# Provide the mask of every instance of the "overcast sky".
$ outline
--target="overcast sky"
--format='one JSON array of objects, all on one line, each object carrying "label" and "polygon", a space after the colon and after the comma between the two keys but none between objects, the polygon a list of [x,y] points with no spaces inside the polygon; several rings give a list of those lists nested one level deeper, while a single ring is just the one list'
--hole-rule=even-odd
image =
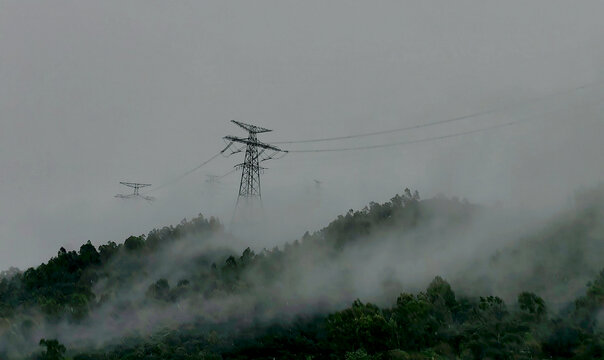
[{"label": "overcast sky", "polygon": [[427,197],[441,193],[487,204],[499,201],[506,206],[548,210],[566,204],[576,189],[604,180],[604,84],[603,1],[534,0],[502,1],[230,1],[44,1],[0,0],[0,268],[32,266],[55,255],[61,245],[73,250],[90,238],[96,245],[178,222],[201,213],[218,216],[228,224],[235,204],[238,178],[234,173],[215,186],[206,183],[206,174],[221,175],[242,159],[242,154],[218,159],[173,185],[154,192],[155,202],[120,200],[112,196],[129,190],[119,186],[119,180],[162,184],[203,162],[223,147],[223,135],[245,135],[228,121],[234,119],[275,129],[260,139],[267,142],[355,134],[429,122],[491,109],[503,109],[498,113],[436,127],[332,143],[286,145],[290,150],[376,144],[438,136],[520,119],[531,119],[529,123],[472,135],[407,146],[359,152],[295,154],[270,162],[263,178],[263,198],[268,217],[279,223],[283,242],[325,224],[336,215],[373,201],[384,201],[407,186]]}]

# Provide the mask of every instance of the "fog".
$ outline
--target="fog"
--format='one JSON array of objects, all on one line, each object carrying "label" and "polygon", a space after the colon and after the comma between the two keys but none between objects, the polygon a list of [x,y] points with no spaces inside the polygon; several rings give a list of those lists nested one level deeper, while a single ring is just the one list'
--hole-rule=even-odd
[{"label": "fog", "polygon": [[[243,135],[228,120],[235,119],[275,129],[260,138],[267,142],[354,134],[418,124],[493,109],[503,109],[498,113],[431,128],[342,142],[284,146],[291,149],[323,148],[393,142],[447,134],[518,119],[531,119],[528,123],[469,136],[378,150],[336,153],[294,154],[267,163],[262,185],[265,211],[275,234],[249,246],[256,249],[293,240],[307,230],[316,230],[350,208],[359,208],[371,201],[385,201],[407,185],[428,197],[441,193],[481,203],[551,213],[567,205],[574,190],[595,185],[604,175],[600,157],[604,152],[602,112],[604,45],[601,41],[603,2],[539,1],[489,1],[305,2],[85,1],[0,1],[0,268],[33,266],[55,254],[61,245],[73,250],[90,238],[95,245],[118,240],[201,213],[219,216],[227,225],[235,206],[238,175],[232,174],[217,185],[206,184],[206,174],[223,175],[241,160],[241,154],[218,159],[176,183],[155,192],[156,202],[118,200],[112,196],[127,191],[118,181],[133,181],[163,184],[199,164],[222,148],[224,134]],[[593,86],[549,96],[588,84]],[[323,182],[316,188],[314,178]]]},{"label": "fog", "polygon": [[[452,284],[458,296],[497,295],[512,305],[521,291],[535,291],[547,301],[551,311],[558,311],[585,292],[585,284],[601,268],[602,238],[604,234],[604,187],[591,191],[588,203],[576,202],[551,218],[542,217],[543,212],[513,211],[500,206],[479,207],[440,197],[422,202],[422,216],[414,227],[397,222],[395,227],[376,223],[370,235],[347,240],[346,245],[336,251],[327,240],[314,242],[307,238],[299,242],[286,244],[284,253],[263,250],[268,264],[262,258],[248,267],[239,257],[253,235],[239,238],[221,230],[198,234],[190,233],[181,238],[167,239],[160,248],[134,252],[123,249],[101,268],[92,270],[99,278],[93,288],[95,303],[87,316],[79,321],[65,319],[48,321],[37,308],[22,309],[19,319],[6,319],[0,341],[0,352],[28,354],[41,338],[56,338],[74,351],[120,343],[129,336],[150,336],[161,330],[173,329],[190,324],[209,329],[220,327],[223,331],[240,331],[259,323],[286,322],[299,316],[319,314],[340,310],[356,299],[389,307],[401,292],[415,293],[423,290],[435,276],[443,276]],[[232,253],[244,270],[232,290],[227,283],[228,274],[222,267]],[[165,279],[176,297],[168,301],[155,299],[150,290],[159,279]],[[593,222],[587,221],[582,214],[585,209],[596,211]],[[564,283],[552,282],[549,274],[564,274]],[[267,264],[278,267],[279,271],[266,271]],[[581,255],[579,263],[573,264],[577,250]],[[557,243],[555,233],[561,233],[564,240]],[[24,318],[35,325],[28,330]],[[576,219],[582,227],[577,231]],[[561,246],[560,252],[550,250]],[[181,287],[183,279],[188,283]]]}]

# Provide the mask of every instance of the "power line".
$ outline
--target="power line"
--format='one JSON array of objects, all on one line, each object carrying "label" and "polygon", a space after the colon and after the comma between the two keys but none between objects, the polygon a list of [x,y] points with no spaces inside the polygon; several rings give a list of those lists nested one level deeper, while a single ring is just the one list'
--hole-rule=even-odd
[{"label": "power line", "polygon": [[303,140],[294,141],[274,142],[276,144],[287,144],[308,143],[325,142],[329,141],[350,139],[377,135],[388,134],[395,132],[399,132],[433,126],[448,123],[490,114],[497,112],[494,110],[488,110],[490,111],[481,112],[457,117],[443,120],[399,128],[366,133],[342,136],[323,138]]},{"label": "power line", "polygon": [[324,149],[296,150],[289,150],[289,153],[306,153],[329,152],[339,152],[346,151],[365,150],[392,147],[439,140],[449,138],[462,136],[486,131],[511,126],[520,123],[524,123],[529,120],[524,121],[515,121],[482,128],[468,131],[421,139],[398,142],[382,144],[363,146],[342,148]]},{"label": "power line", "polygon": [[222,175],[217,177],[216,179],[219,180],[226,177],[231,174],[237,172],[239,169],[236,167],[226,173]]},{"label": "power line", "polygon": [[234,167],[234,168],[227,172],[221,175],[206,174],[207,179],[205,181],[206,183],[211,184],[221,184],[220,180],[238,171],[238,167]]},{"label": "power line", "polygon": [[516,104],[501,107],[497,109],[493,109],[469,114],[447,119],[429,122],[426,123],[379,131],[339,136],[301,140],[288,141],[272,142],[275,144],[286,144],[307,143],[324,142],[338,140],[343,140],[364,137],[387,134],[434,126],[483,116],[496,113],[502,112],[511,108],[517,108],[541,101],[545,99],[562,95],[598,85],[602,83],[602,81],[598,81],[570,89],[563,90],[540,97],[536,97]]},{"label": "power line", "polygon": [[152,189],[146,192],[148,192],[155,191],[165,187],[173,184],[179,181],[185,177],[189,175],[198,170],[209,163],[216,158],[224,153],[232,144],[233,143],[229,143],[225,148],[208,159],[195,167],[189,170],[175,178]]},{"label": "power line", "polygon": [[[513,125],[522,121],[516,121],[507,123],[458,133],[407,141],[373,145],[326,149],[286,150],[248,138],[243,138],[228,136],[224,139],[229,141],[226,147],[202,163],[171,180],[145,192],[147,193],[158,190],[173,184],[203,167],[219,156],[224,154],[235,142],[243,145],[233,151],[229,155],[241,152],[251,146],[263,149],[257,153],[259,162],[284,156],[289,152],[300,153],[336,152],[375,149],[432,141],[461,136]],[[399,132],[444,124],[501,112],[511,108],[525,106],[549,98],[554,97],[599,85],[603,81],[598,81],[574,88],[561,91],[525,101],[517,104],[447,119],[409,126],[394,129],[342,136],[292,141],[273,142],[276,144],[288,144],[321,142],[350,139]],[[271,131],[267,129],[234,121],[232,122],[254,134]],[[238,170],[236,168],[217,178],[225,177]],[[264,154],[265,151],[272,151],[271,155]]]}]

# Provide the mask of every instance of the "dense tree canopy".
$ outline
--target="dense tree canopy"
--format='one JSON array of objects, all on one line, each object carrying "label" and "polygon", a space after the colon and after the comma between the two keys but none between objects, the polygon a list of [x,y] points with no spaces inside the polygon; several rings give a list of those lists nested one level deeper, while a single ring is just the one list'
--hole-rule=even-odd
[{"label": "dense tree canopy", "polygon": [[[23,351],[35,336],[44,349],[30,356],[42,359],[207,359],[474,359],[601,358],[604,351],[604,339],[599,322],[604,304],[604,270],[598,274],[589,262],[572,264],[585,259],[585,252],[602,240],[601,211],[604,198],[599,194],[580,198],[581,204],[575,214],[546,228],[522,243],[522,248],[504,248],[488,260],[495,269],[504,263],[503,259],[529,254],[534,257],[528,276],[538,280],[518,279],[523,284],[538,284],[518,293],[517,300],[485,294],[454,291],[445,274],[435,277],[423,291],[398,293],[389,300],[390,305],[369,303],[360,299],[343,302],[338,297],[329,304],[311,303],[312,311],[305,310],[303,301],[290,304],[292,294],[284,294],[290,282],[299,281],[296,269],[335,259],[347,249],[358,245],[377,246],[382,234],[404,234],[430,227],[454,231],[461,229],[484,208],[454,199],[436,198],[422,201],[418,194],[407,189],[384,204],[373,203],[359,211],[350,210],[320,230],[283,247],[256,252],[249,248],[238,254],[226,248],[204,246],[218,236],[223,240],[230,237],[216,219],[201,216],[139,236],[129,236],[122,245],[111,241],[97,248],[88,241],[77,251],[61,250],[46,263],[22,272],[14,269],[0,274],[0,358],[25,358]],[[121,339],[112,339],[99,347],[88,344],[62,346],[64,333],[45,335],[46,329],[94,326],[91,321],[115,321]],[[590,275],[592,280],[576,300],[552,306],[535,292],[554,278],[560,284],[577,279]],[[165,325],[145,334],[149,313],[163,319]],[[216,309],[234,301],[233,313],[222,316]],[[129,332],[122,329],[132,323],[143,324]],[[127,313],[132,318],[120,323]],[[168,321],[179,316],[187,318]]]}]

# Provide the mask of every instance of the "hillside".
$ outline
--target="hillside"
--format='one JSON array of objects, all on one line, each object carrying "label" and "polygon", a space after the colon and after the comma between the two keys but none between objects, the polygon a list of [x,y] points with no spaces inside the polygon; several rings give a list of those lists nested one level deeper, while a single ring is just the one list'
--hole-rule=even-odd
[{"label": "hillside", "polygon": [[30,356],[46,358],[62,358],[61,342],[67,347],[66,355],[75,359],[166,359],[345,358],[350,359],[427,357],[495,358],[500,359],[545,356],[594,358],[601,355],[603,339],[597,321],[604,294],[604,273],[600,273],[603,234],[604,187],[577,195],[577,207],[544,222],[521,221],[498,210],[441,197],[425,200],[408,190],[383,204],[371,203],[366,208],[341,215],[324,228],[281,248],[233,250],[234,240],[217,219],[201,217],[126,239],[122,244],[110,242],[97,248],[88,242],[77,251],[60,250],[49,262],[23,272],[13,269],[2,274],[0,284],[0,358],[21,358],[29,356],[43,338],[44,351]]}]

